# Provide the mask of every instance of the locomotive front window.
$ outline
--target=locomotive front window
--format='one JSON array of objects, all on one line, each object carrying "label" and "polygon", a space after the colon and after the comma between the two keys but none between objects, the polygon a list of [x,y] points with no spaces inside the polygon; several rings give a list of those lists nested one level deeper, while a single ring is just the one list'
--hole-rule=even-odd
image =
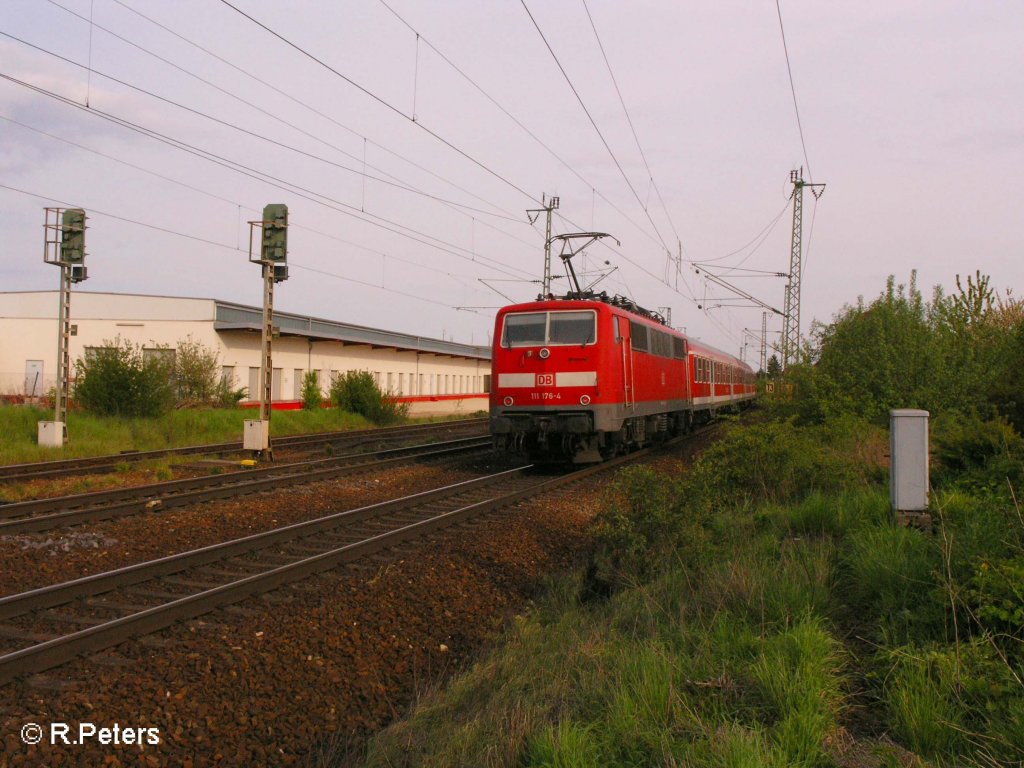
[{"label": "locomotive front window", "polygon": [[503,343],[507,346],[537,346],[545,343],[547,319],[547,313],[528,313],[510,314],[506,316],[504,326],[504,336]]},{"label": "locomotive front window", "polygon": [[558,312],[513,313],[505,316],[502,344],[507,347],[523,346],[562,345],[586,345],[596,342],[596,313],[592,311],[566,311]]},{"label": "locomotive front window", "polygon": [[583,311],[579,312],[558,312],[550,314],[549,343],[553,345],[562,344],[576,344],[585,345],[595,341],[595,313],[590,311]]}]

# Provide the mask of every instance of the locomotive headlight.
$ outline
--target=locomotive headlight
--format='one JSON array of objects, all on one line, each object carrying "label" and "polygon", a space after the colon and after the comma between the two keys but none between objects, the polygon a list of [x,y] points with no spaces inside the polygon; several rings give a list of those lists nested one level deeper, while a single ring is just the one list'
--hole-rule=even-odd
[{"label": "locomotive headlight", "polygon": [[547,359],[550,355],[550,350],[546,348],[539,349],[539,355],[541,359]]},{"label": "locomotive headlight", "polygon": [[506,396],[503,400],[503,404],[506,406],[512,406],[514,402],[514,398],[511,396]]},{"label": "locomotive headlight", "polygon": [[585,406],[590,404],[591,403],[591,399],[588,395],[584,395],[580,397],[580,403]]}]

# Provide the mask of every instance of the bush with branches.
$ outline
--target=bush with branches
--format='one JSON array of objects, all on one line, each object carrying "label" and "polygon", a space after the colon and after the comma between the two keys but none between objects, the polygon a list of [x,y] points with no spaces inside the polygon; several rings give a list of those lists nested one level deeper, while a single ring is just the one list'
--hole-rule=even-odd
[{"label": "bush with branches", "polygon": [[187,340],[179,341],[176,351],[174,376],[179,404],[193,405],[210,403],[217,399],[218,394],[219,372],[219,357],[216,351],[195,340],[190,336]]},{"label": "bush with branches", "polygon": [[303,376],[301,395],[302,393],[303,410],[316,410],[320,408],[323,400],[318,373],[314,370],[310,370]]},{"label": "bush with branches", "polygon": [[377,424],[388,424],[398,422],[408,415],[408,404],[400,403],[395,396],[382,390],[369,372],[350,370],[335,378],[331,385],[330,396],[332,401],[339,409],[358,414]]},{"label": "bush with branches", "polygon": [[75,363],[76,379],[73,394],[75,401],[85,409],[101,415],[156,417],[168,411],[174,406],[175,392],[173,379],[174,365],[166,355],[156,355],[146,359],[140,346],[118,337],[114,341],[104,340],[102,347],[90,350]]}]

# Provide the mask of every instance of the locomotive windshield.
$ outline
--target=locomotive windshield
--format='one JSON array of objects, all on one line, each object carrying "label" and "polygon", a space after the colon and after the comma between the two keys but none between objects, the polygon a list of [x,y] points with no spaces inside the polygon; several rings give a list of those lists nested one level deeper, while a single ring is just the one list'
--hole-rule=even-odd
[{"label": "locomotive windshield", "polygon": [[552,345],[586,345],[596,341],[596,313],[591,310],[583,311],[512,313],[505,316],[502,344],[506,347]]}]

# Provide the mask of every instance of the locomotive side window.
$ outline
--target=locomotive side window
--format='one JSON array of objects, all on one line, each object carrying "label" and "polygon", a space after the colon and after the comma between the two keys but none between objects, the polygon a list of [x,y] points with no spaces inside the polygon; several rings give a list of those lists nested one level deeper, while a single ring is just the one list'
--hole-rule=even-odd
[{"label": "locomotive side window", "polygon": [[596,313],[592,311],[513,313],[505,316],[502,341],[504,347],[555,345],[586,345],[596,342]]},{"label": "locomotive side window", "polygon": [[686,359],[687,356],[686,343],[684,339],[673,337],[673,357],[676,359]]},{"label": "locomotive side window", "polygon": [[671,358],[672,354],[671,337],[666,333],[661,331],[653,330],[651,333],[651,352],[661,357]]},{"label": "locomotive side window", "polygon": [[613,316],[614,331],[615,343],[621,343],[622,337],[620,326],[620,316]]},{"label": "locomotive side window", "polygon": [[647,352],[649,350],[648,339],[648,327],[634,321],[630,321],[632,345],[634,350]]},{"label": "locomotive side window", "polygon": [[595,328],[596,320],[595,313],[590,311],[582,311],[578,312],[555,312],[550,314],[549,344],[584,344],[594,343],[596,336]]}]

